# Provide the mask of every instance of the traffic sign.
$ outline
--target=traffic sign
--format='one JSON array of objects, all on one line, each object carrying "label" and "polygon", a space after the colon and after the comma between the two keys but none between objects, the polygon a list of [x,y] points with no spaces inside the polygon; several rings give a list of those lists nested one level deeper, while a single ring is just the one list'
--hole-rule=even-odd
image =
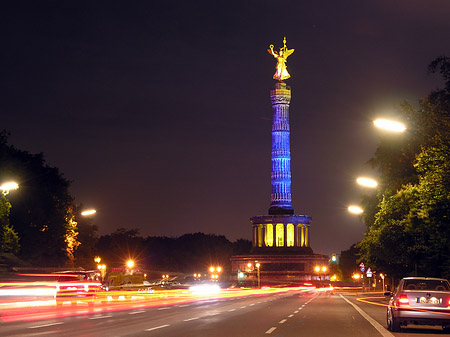
[{"label": "traffic sign", "polygon": [[368,277],[372,277],[373,275],[373,274],[370,267],[367,269],[366,276]]}]

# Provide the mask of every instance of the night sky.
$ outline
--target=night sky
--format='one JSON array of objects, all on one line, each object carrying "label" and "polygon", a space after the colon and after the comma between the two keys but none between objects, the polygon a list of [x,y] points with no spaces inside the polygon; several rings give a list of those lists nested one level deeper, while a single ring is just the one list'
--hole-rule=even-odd
[{"label": "night sky", "polygon": [[[286,81],[292,89],[291,106],[292,199],[295,214],[312,215],[311,242],[314,253],[336,254],[362,239],[365,226],[359,218],[347,212],[347,205],[358,202],[364,191],[353,182],[359,174],[372,173],[366,163],[376,149],[379,133],[370,124],[374,118],[393,111],[404,100],[414,103],[442,84],[438,75],[427,74],[427,64],[440,55],[450,56],[450,0],[308,1],[10,1],[0,9],[1,63],[0,86],[1,128],[11,132],[10,143],[20,149],[35,153],[43,152],[49,165],[58,167],[72,183],[70,193],[87,208],[96,208],[95,222],[101,234],[107,234],[120,227],[139,228],[143,236],[179,236],[186,233],[200,232],[224,235],[233,241],[239,238],[251,239],[250,216],[266,214],[270,203],[271,108],[270,97],[276,61],[266,50],[271,43],[279,50],[286,35],[288,48],[296,48],[286,63],[292,78]],[[26,182],[19,182],[24,187],[14,193],[26,193]]]}]

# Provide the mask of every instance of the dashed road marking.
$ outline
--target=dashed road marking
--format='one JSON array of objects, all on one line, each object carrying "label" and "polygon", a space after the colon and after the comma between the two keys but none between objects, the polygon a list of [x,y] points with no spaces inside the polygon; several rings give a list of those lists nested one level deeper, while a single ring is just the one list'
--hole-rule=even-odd
[{"label": "dashed road marking", "polygon": [[228,312],[231,312],[237,310],[235,309],[229,309]]},{"label": "dashed road marking", "polygon": [[289,318],[295,316],[292,314],[288,316]]},{"label": "dashed road marking", "polygon": [[293,312],[295,313],[295,314],[299,312],[299,310],[297,310]]},{"label": "dashed road marking", "polygon": [[166,325],[168,324],[164,325],[163,325],[147,329],[144,330],[146,331],[150,331],[163,328],[165,327],[169,327],[171,325]]},{"label": "dashed road marking", "polygon": [[52,323],[41,325],[29,327],[30,329],[34,329],[43,327],[47,327],[57,325],[63,324],[63,322],[54,322],[56,323]]},{"label": "dashed road marking", "polygon": [[93,317],[87,318],[91,320],[101,319],[108,318],[112,317],[112,315],[106,315],[104,316]]},{"label": "dashed road marking", "polygon": [[254,306],[256,304],[254,303],[253,303],[248,306]]},{"label": "dashed road marking", "polygon": [[186,322],[199,319],[199,317],[192,317],[194,318],[185,319],[184,321]]},{"label": "dashed road marking", "polygon": [[142,311],[134,311],[129,313],[129,315],[138,314],[147,312],[144,310],[140,310]]},{"label": "dashed road marking", "polygon": [[163,308],[158,308],[158,310],[168,310],[171,308],[169,307],[161,307]]},{"label": "dashed road marking", "polygon": [[288,319],[284,319],[280,321],[279,324],[282,324],[286,322],[287,320]]},{"label": "dashed road marking", "polygon": [[273,327],[271,328],[264,333],[266,334],[271,334],[275,329],[276,331],[276,327]]}]

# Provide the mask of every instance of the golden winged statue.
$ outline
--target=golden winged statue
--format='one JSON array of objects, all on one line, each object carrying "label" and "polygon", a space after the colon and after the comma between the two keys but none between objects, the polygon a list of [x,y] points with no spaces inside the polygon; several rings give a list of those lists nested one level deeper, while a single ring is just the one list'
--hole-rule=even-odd
[{"label": "golden winged statue", "polygon": [[286,61],[288,56],[289,56],[293,53],[295,49],[287,49],[286,44],[286,38],[285,36],[283,42],[283,46],[278,53],[272,49],[275,47],[271,44],[269,47],[268,52],[272,55],[277,59],[276,72],[273,77],[273,79],[276,79],[281,82],[286,79],[290,78],[291,77],[287,70]]}]

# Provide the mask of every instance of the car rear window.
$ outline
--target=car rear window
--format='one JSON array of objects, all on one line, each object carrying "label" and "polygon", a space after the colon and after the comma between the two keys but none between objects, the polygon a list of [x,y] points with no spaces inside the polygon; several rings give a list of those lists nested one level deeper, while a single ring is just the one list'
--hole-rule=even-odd
[{"label": "car rear window", "polygon": [[423,280],[411,279],[409,280],[405,280],[403,288],[405,290],[413,290],[434,291],[450,291],[450,287],[448,282],[443,280]]}]

